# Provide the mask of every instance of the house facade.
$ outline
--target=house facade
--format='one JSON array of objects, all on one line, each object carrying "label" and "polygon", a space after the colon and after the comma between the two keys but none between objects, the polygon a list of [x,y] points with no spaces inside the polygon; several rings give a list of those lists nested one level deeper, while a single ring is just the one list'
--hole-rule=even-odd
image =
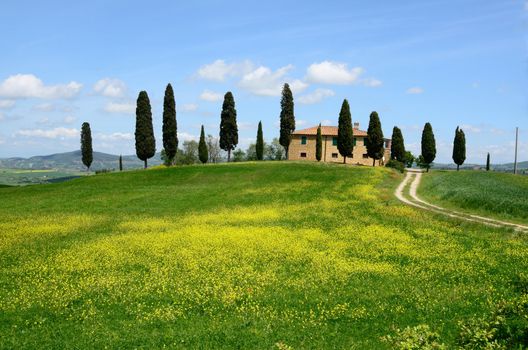
[{"label": "house facade", "polygon": [[[301,160],[316,161],[316,148],[317,126],[301,130],[293,131],[292,138],[288,151],[288,160]],[[343,158],[339,152],[337,146],[338,127],[334,126],[321,126],[322,142],[322,156],[321,161],[328,162],[343,163]],[[347,164],[367,165],[372,166],[373,162],[372,158],[368,157],[365,142],[367,136],[367,132],[359,129],[359,123],[354,123],[353,131],[354,141],[353,156],[345,158]],[[382,166],[390,159],[391,145],[391,139],[385,139],[383,158],[375,162],[375,166]]]}]

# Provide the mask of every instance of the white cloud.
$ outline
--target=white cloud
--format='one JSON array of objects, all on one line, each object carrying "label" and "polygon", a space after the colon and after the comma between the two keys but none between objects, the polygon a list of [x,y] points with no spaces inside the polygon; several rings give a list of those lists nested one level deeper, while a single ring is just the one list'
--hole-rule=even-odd
[{"label": "white cloud", "polygon": [[362,84],[368,87],[377,87],[382,86],[383,83],[380,80],[372,78],[365,78],[360,81]]},{"label": "white cloud", "polygon": [[297,99],[298,102],[302,104],[313,104],[317,103],[321,101],[325,98],[328,97],[333,96],[335,95],[334,91],[333,91],[329,89],[323,89],[319,88],[312,92],[312,93],[301,96]]},{"label": "white cloud", "polygon": [[63,138],[75,138],[79,137],[79,132],[76,128],[71,128],[57,127],[57,128],[45,130],[41,129],[24,129],[20,130],[15,134],[17,135],[29,137],[39,137],[52,139]]},{"label": "white cloud", "polygon": [[5,118],[3,113],[1,111],[0,113],[0,121],[4,120]]},{"label": "white cloud", "polygon": [[182,111],[185,112],[192,112],[197,110],[198,109],[198,105],[196,104],[184,104],[181,108]]},{"label": "white cloud", "polygon": [[110,97],[121,97],[125,96],[127,88],[124,82],[118,79],[112,78],[105,78],[96,82],[93,88],[94,92],[103,96]]},{"label": "white cloud", "polygon": [[320,122],[322,126],[330,126],[335,125],[336,122],[328,119],[323,119],[325,120],[321,120],[321,122]]},{"label": "white cloud", "polygon": [[0,84],[0,96],[11,98],[40,98],[47,99],[70,98],[74,97],[79,93],[82,88],[82,84],[73,81],[67,84],[50,85],[46,85],[37,77],[31,74],[17,74],[9,77]]},{"label": "white cloud", "polygon": [[254,66],[252,62],[248,60],[227,64],[224,60],[218,59],[212,63],[203,66],[199,69],[197,73],[198,77],[203,79],[221,82],[225,80],[228,77],[232,77],[241,76],[251,71]]},{"label": "white cloud", "polygon": [[525,1],[524,4],[524,10],[527,11],[528,11],[528,1]]},{"label": "white cloud", "polygon": [[408,94],[421,94],[425,91],[422,88],[418,87],[412,87],[406,90],[407,95]]},{"label": "white cloud", "polygon": [[200,96],[200,99],[211,102],[215,102],[220,101],[223,99],[223,95],[219,93],[208,90],[204,90]]},{"label": "white cloud", "polygon": [[328,61],[324,61],[319,63],[314,63],[309,66],[307,70],[306,80],[313,83],[345,85],[356,84],[362,84],[369,87],[378,87],[382,85],[382,81],[372,78],[361,78],[365,71],[363,67],[358,67],[348,68],[347,64],[338,62]]},{"label": "white cloud", "polygon": [[105,111],[109,113],[114,113],[131,114],[135,113],[136,107],[135,103],[129,102],[118,103],[116,102],[110,102],[105,105],[104,110]]},{"label": "white cloud", "polygon": [[[240,87],[256,95],[265,96],[280,96],[284,83],[288,82],[286,75],[293,67],[291,64],[278,69],[274,72],[268,67],[261,66],[251,72],[244,75],[239,83]],[[289,82],[292,92],[299,92],[308,87],[308,84],[299,80],[294,80]]]},{"label": "white cloud", "polygon": [[54,104],[50,103],[41,103],[43,104],[39,104],[32,107],[34,108],[32,109],[44,112],[51,112],[56,110],[56,106]]},{"label": "white cloud", "polygon": [[49,119],[50,118],[44,117],[42,118],[40,118],[36,123],[40,125],[45,125],[49,126],[51,123]]},{"label": "white cloud", "polygon": [[475,133],[480,133],[482,132],[482,128],[481,127],[468,124],[462,124],[461,126],[460,124],[460,130],[461,128],[464,132]]},{"label": "white cloud", "polygon": [[76,120],[77,119],[73,116],[66,116],[63,121],[67,124],[71,124],[75,122]]},{"label": "white cloud", "polygon": [[180,142],[187,141],[195,140],[196,142],[198,139],[198,137],[189,133],[185,132],[178,132],[177,136]]},{"label": "white cloud", "polygon": [[8,109],[12,108],[15,104],[15,101],[13,100],[0,100],[0,109]]},{"label": "white cloud", "polygon": [[108,134],[102,133],[98,133],[94,135],[94,139],[100,140],[103,141],[116,141],[129,140],[133,140],[135,136],[131,133],[113,132],[115,133]]}]

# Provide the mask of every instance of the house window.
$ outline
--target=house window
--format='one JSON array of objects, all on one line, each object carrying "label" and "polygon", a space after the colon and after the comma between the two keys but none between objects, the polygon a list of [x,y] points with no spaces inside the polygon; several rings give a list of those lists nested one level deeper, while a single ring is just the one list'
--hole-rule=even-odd
[{"label": "house window", "polygon": [[333,137],[332,142],[333,146],[337,146],[337,137]]},{"label": "house window", "polygon": [[306,158],[307,155],[306,152],[301,152],[300,155],[301,158]]},{"label": "house window", "polygon": [[307,138],[306,136],[302,136],[301,139],[301,143],[302,145],[306,145],[307,143]]},{"label": "house window", "polygon": [[366,159],[368,158],[368,154],[364,153],[366,154],[363,154],[363,158]]},{"label": "house window", "polygon": [[338,158],[338,153],[332,153],[332,158]]},{"label": "house window", "polygon": [[357,140],[358,139],[354,137],[353,142],[353,146],[356,146]]}]

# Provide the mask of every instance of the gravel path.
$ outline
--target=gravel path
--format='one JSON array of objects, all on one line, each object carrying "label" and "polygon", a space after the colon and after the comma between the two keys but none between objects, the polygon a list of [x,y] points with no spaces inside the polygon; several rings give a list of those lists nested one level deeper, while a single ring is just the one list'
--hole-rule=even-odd
[{"label": "gravel path", "polygon": [[[423,200],[417,196],[417,189],[420,183],[422,175],[422,171],[412,170],[408,170],[404,179],[397,188],[395,192],[396,197],[401,201],[409,205],[425,210],[445,215],[450,217],[467,221],[479,223],[494,227],[507,227],[516,229],[516,230],[528,232],[528,226],[513,223],[484,217],[447,209],[430,203]],[[409,199],[405,197],[404,191],[409,183],[410,181],[410,186],[408,190]]]}]

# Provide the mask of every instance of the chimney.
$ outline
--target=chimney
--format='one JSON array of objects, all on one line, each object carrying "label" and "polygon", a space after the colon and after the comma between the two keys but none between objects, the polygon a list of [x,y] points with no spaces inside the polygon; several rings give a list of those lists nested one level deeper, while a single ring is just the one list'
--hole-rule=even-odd
[{"label": "chimney", "polygon": [[354,125],[353,128],[355,129],[359,129],[359,122],[354,122],[353,125]]}]

